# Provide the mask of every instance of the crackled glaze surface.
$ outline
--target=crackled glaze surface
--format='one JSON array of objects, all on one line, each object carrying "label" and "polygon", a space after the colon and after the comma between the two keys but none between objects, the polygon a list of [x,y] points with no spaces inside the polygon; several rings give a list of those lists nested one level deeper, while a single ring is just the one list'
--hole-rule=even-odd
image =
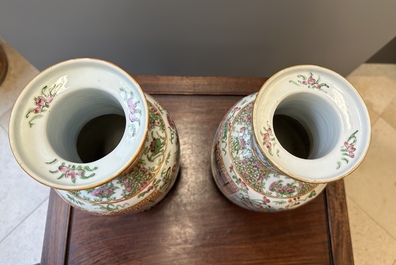
[{"label": "crackled glaze surface", "polygon": [[148,133],[140,157],[136,163],[111,181],[101,186],[85,190],[69,191],[56,190],[66,201],[74,206],[97,214],[110,215],[129,212],[137,213],[148,209],[157,203],[163,198],[173,185],[176,179],[178,173],[180,161],[180,153],[179,140],[175,125],[168,112],[163,109],[152,97],[146,95],[148,101],[149,111],[149,122]]},{"label": "crackled glaze surface", "polygon": [[[217,185],[226,197],[238,205],[251,210],[262,211],[276,211],[289,209],[297,207],[315,198],[324,188],[326,184],[314,184],[299,181],[284,175],[272,169],[259,158],[256,150],[253,145],[252,111],[256,93],[246,97],[236,104],[229,112],[219,126],[214,142],[212,157],[212,171]],[[272,135],[271,129],[267,128],[266,132],[269,143]],[[274,147],[268,144],[269,149]]]}]

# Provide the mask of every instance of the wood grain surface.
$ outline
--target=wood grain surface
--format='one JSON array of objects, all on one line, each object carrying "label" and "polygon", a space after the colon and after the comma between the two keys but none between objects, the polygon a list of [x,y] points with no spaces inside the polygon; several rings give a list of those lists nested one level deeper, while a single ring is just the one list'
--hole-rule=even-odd
[{"label": "wood grain surface", "polygon": [[150,210],[141,214],[109,217],[94,216],[70,207],[58,197],[55,192],[51,192],[46,231],[41,264],[353,264],[353,259],[343,180],[329,184],[325,191],[310,203],[294,210],[276,213],[258,213],[243,209],[228,201],[217,188],[212,178],[210,167],[211,146],[217,127],[225,114],[242,96],[259,90],[265,78],[185,77],[137,76],[136,78],[145,92],[150,92],[171,115],[175,122],[179,133],[181,145],[181,170],[175,185],[167,196],[160,203]]}]

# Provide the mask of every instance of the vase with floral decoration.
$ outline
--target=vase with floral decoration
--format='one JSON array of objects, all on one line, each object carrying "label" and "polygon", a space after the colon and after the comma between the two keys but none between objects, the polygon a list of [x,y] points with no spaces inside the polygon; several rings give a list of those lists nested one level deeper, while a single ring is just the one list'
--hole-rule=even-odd
[{"label": "vase with floral decoration", "polygon": [[340,75],[326,68],[310,65],[304,65],[287,68],[277,73],[267,80],[258,93],[247,96],[231,108],[219,125],[212,148],[211,166],[214,179],[221,192],[234,203],[247,209],[264,212],[272,212],[293,209],[305,204],[320,194],[329,182],[340,180],[355,170],[363,160],[369,147],[371,130],[369,117],[365,104],[353,86]]},{"label": "vase with floral decoration", "polygon": [[65,201],[75,207],[94,214],[109,215],[140,212],[148,209],[162,200],[169,191],[177,178],[180,162],[180,150],[179,139],[175,124],[167,111],[152,97],[144,93],[136,81],[122,69],[108,62],[96,59],[75,59],[59,63],[43,71],[28,84],[18,98],[12,111],[9,128],[9,136],[11,148],[18,163],[31,177],[45,185],[54,188]]}]

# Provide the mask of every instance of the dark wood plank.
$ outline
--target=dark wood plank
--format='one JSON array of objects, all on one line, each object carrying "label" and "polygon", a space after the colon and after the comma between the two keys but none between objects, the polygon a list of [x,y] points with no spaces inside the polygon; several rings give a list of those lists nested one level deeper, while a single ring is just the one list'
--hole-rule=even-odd
[{"label": "dark wood plank", "polygon": [[340,179],[340,181],[329,183],[326,188],[326,197],[328,217],[330,237],[330,241],[332,254],[333,264],[354,264],[352,245],[350,231],[346,198],[344,185],[344,181]]},{"label": "dark wood plank", "polygon": [[183,76],[144,76],[138,75],[134,77],[146,93],[160,95],[160,94],[169,95],[169,94],[178,95],[240,95],[244,96],[258,91],[267,79],[262,77],[252,78],[222,77]]},{"label": "dark wood plank", "polygon": [[65,264],[66,260],[66,254],[68,243],[69,228],[70,221],[71,207],[59,197],[53,189],[51,189],[48,209],[47,216],[44,240],[42,253],[41,264]]}]

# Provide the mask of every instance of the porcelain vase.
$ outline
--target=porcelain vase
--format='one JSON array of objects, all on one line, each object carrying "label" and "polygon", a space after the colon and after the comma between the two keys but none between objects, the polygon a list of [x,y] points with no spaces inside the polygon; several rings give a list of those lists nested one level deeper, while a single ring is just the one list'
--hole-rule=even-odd
[{"label": "porcelain vase", "polygon": [[9,128],[10,144],[15,157],[22,168],[32,177],[43,184],[54,188],[65,201],[75,207],[94,214],[109,215],[140,212],[150,208],[162,200],[169,191],[177,178],[180,161],[180,150],[178,133],[174,123],[168,112],[153,98],[143,92],[137,82],[122,69],[108,62],[95,59],[74,59],[57,64],[43,71],[28,84],[18,98],[12,111]]},{"label": "porcelain vase", "polygon": [[221,192],[234,203],[244,208],[256,211],[270,212],[294,209],[307,203],[319,195],[329,182],[340,180],[355,170],[363,160],[368,150],[371,132],[370,121],[366,106],[356,90],[346,79],[331,70],[311,65],[303,65],[287,68],[277,73],[267,80],[258,93],[247,96],[230,109],[221,122],[216,133],[212,149],[211,167],[214,179]]}]

